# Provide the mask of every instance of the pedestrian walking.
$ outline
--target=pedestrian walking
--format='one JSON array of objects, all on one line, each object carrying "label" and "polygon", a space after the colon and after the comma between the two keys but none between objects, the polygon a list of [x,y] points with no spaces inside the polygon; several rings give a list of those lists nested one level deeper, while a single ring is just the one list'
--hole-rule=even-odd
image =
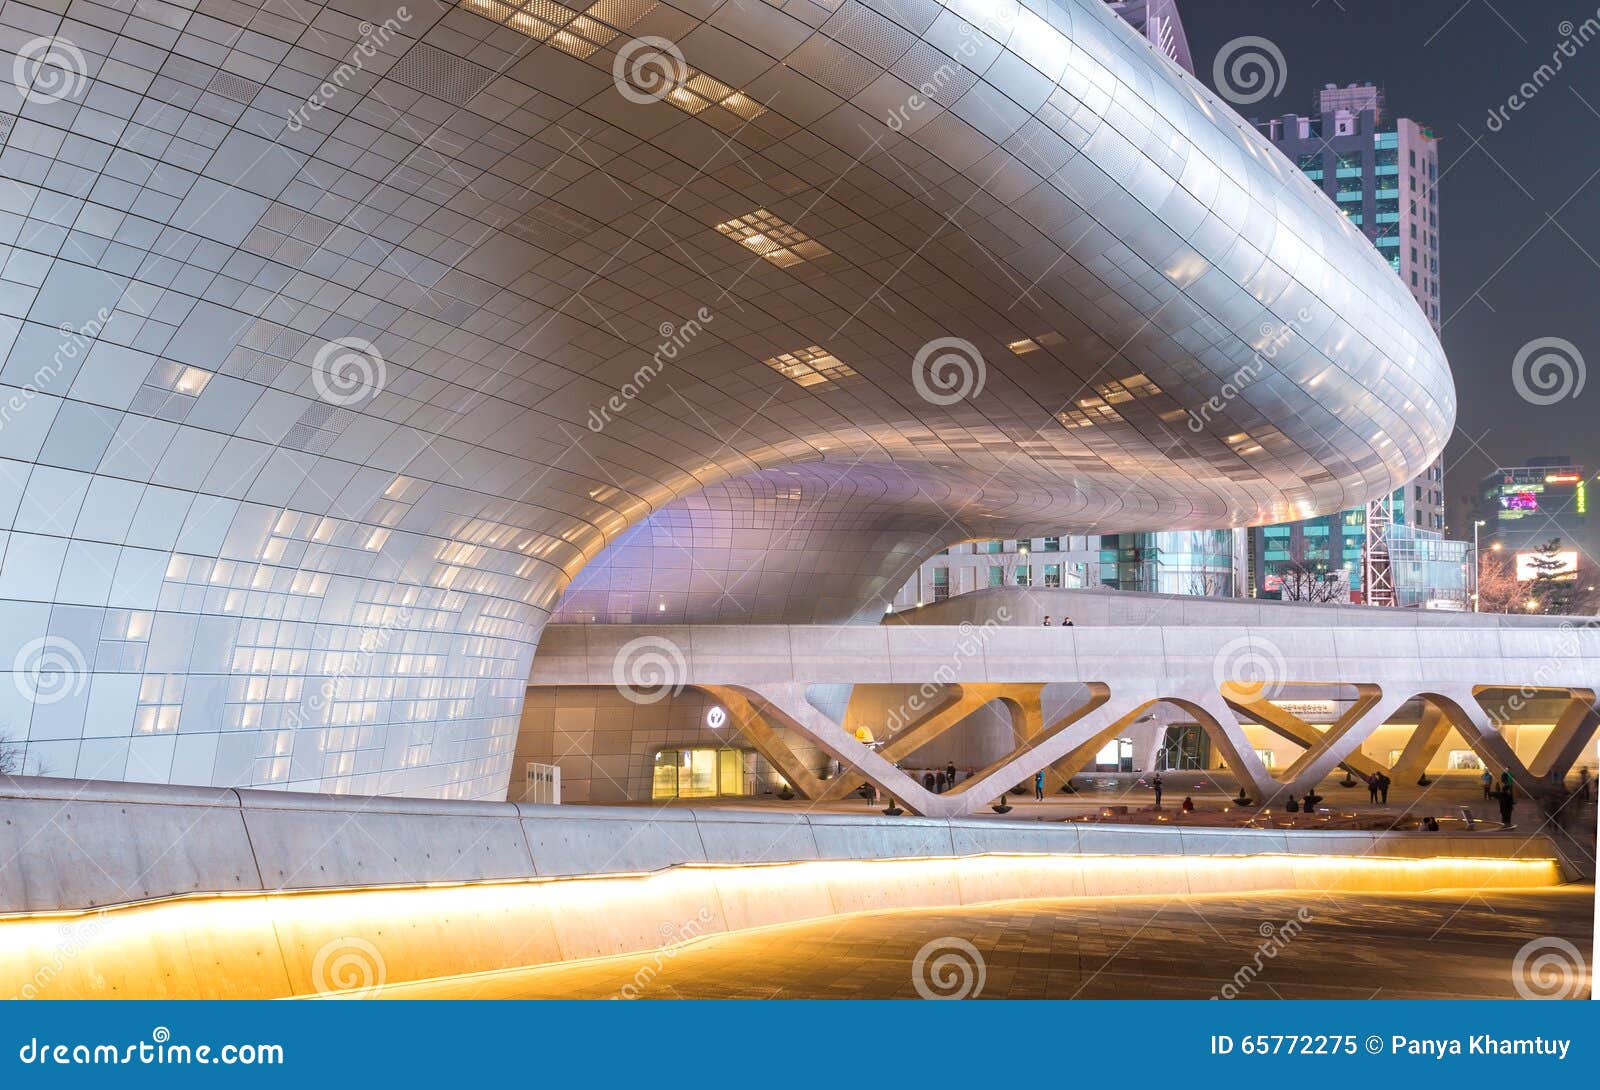
[{"label": "pedestrian walking", "polygon": [[1034,796],[1037,801],[1044,801],[1044,796],[1045,774],[1044,770],[1039,770],[1034,777]]},{"label": "pedestrian walking", "polygon": [[1153,779],[1151,784],[1154,794],[1155,807],[1159,809],[1161,805],[1164,784],[1161,777],[1158,773]]}]

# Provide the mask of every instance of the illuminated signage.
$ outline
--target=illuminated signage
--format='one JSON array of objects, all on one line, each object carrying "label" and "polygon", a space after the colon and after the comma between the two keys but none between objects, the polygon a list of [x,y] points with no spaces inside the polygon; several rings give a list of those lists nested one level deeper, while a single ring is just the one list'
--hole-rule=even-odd
[{"label": "illuminated signage", "polygon": [[1549,474],[1544,479],[1545,483],[1550,484],[1571,484],[1578,483],[1581,478],[1579,474]]},{"label": "illuminated signage", "polygon": [[1538,511],[1538,497],[1533,491],[1518,491],[1502,495],[1501,502],[1502,509],[1516,511]]},{"label": "illuminated signage", "polygon": [[[1578,567],[1578,550],[1560,550],[1551,557],[1559,564],[1548,572],[1551,577],[1574,576]],[[1540,573],[1534,562],[1543,555],[1535,552],[1519,552],[1516,556],[1516,578],[1523,582],[1534,580]]]}]

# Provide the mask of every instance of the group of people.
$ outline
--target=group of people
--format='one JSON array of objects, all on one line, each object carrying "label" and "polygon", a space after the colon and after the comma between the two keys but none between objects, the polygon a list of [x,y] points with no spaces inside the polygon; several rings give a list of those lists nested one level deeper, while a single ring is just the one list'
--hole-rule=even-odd
[{"label": "group of people", "polygon": [[1393,781],[1381,770],[1366,778],[1371,803],[1387,805],[1388,799],[1388,793]]},{"label": "group of people", "polygon": [[[953,762],[941,769],[925,770],[921,776],[921,781],[924,788],[935,793],[942,793],[954,787],[959,781],[959,775]],[[966,778],[970,779],[974,775],[973,770],[967,769]]]},{"label": "group of people", "polygon": [[[1064,616],[1061,622],[1061,626],[1066,627],[1071,627],[1075,625],[1070,616]],[[1043,626],[1048,627],[1052,626],[1052,620],[1050,615],[1045,615],[1043,622]]]}]

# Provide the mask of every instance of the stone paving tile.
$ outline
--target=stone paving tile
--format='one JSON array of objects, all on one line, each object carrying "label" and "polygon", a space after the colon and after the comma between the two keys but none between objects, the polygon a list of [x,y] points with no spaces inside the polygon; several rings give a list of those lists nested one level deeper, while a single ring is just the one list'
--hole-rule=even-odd
[{"label": "stone paving tile", "polygon": [[[1415,895],[1303,895],[1035,901],[969,908],[876,913],[711,937],[673,951],[390,987],[386,995],[405,998],[608,998],[632,984],[644,998],[917,998],[911,965],[923,944],[952,937],[972,943],[984,960],[983,998],[1209,998],[1234,979],[1241,966],[1262,966],[1239,993],[1244,998],[1424,998],[1517,997],[1511,962],[1524,943],[1545,936],[1560,936],[1584,951],[1592,950],[1593,886],[1481,895],[1468,891]],[[1295,919],[1303,907],[1312,914],[1300,932],[1271,957],[1264,954],[1262,928]]]}]

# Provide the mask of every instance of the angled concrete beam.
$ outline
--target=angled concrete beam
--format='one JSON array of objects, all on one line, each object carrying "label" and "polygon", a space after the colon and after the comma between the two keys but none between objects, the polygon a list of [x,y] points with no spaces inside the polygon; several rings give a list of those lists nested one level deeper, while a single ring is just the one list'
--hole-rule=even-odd
[{"label": "angled concrete beam", "polygon": [[1424,701],[1417,729],[1413,732],[1393,770],[1394,779],[1408,779],[1421,776],[1445,741],[1452,727],[1451,721],[1437,704]]},{"label": "angled concrete beam", "polygon": [[[1280,779],[1282,783],[1297,785],[1314,770],[1323,769],[1323,776],[1340,764],[1345,764],[1384,719],[1374,720],[1370,714],[1382,700],[1386,709],[1384,720],[1404,702],[1391,699],[1385,702],[1378,686],[1358,684],[1356,697],[1351,704],[1325,731],[1314,731],[1316,736],[1308,747],[1284,772]],[[1325,758],[1330,753],[1335,755],[1335,763],[1330,765]]]},{"label": "angled concrete beam", "polygon": [[760,710],[746,697],[734,688],[722,686],[698,686],[727,708],[730,719],[763,757],[779,771],[800,796],[816,801],[824,796],[826,784],[796,756],[777,734]]},{"label": "angled concrete beam", "polygon": [[[878,751],[889,761],[897,763],[959,724],[986,705],[997,700],[1002,701],[1011,717],[1014,735],[1025,740],[1039,730],[1042,719],[1040,692],[1043,685],[961,683],[954,699],[942,705],[889,738]],[[826,798],[841,798],[865,782],[858,772],[843,773],[827,786]]]},{"label": "angled concrete beam", "polygon": [[1404,694],[1385,694],[1377,686],[1363,685],[1358,688],[1358,698],[1323,735],[1319,743],[1306,751],[1285,773],[1286,793],[1301,794],[1314,788],[1355,751],[1410,698]]},{"label": "angled concrete beam", "polygon": [[1560,783],[1594,736],[1600,720],[1596,705],[1596,692],[1592,689],[1571,689],[1569,702],[1555,725],[1550,737],[1543,743],[1529,765],[1530,771],[1535,775]]},{"label": "angled concrete beam", "polygon": [[1451,686],[1420,694],[1424,699],[1436,704],[1467,743],[1490,767],[1510,771],[1517,786],[1539,797],[1554,793],[1517,758],[1513,749],[1477,698],[1471,686]]},{"label": "angled concrete beam", "polygon": [[[1248,718],[1282,737],[1303,747],[1308,751],[1323,739],[1325,732],[1268,700],[1247,701],[1225,698],[1229,709]],[[1380,770],[1381,765],[1356,751],[1345,757],[1340,763],[1357,775],[1367,777]]]}]

